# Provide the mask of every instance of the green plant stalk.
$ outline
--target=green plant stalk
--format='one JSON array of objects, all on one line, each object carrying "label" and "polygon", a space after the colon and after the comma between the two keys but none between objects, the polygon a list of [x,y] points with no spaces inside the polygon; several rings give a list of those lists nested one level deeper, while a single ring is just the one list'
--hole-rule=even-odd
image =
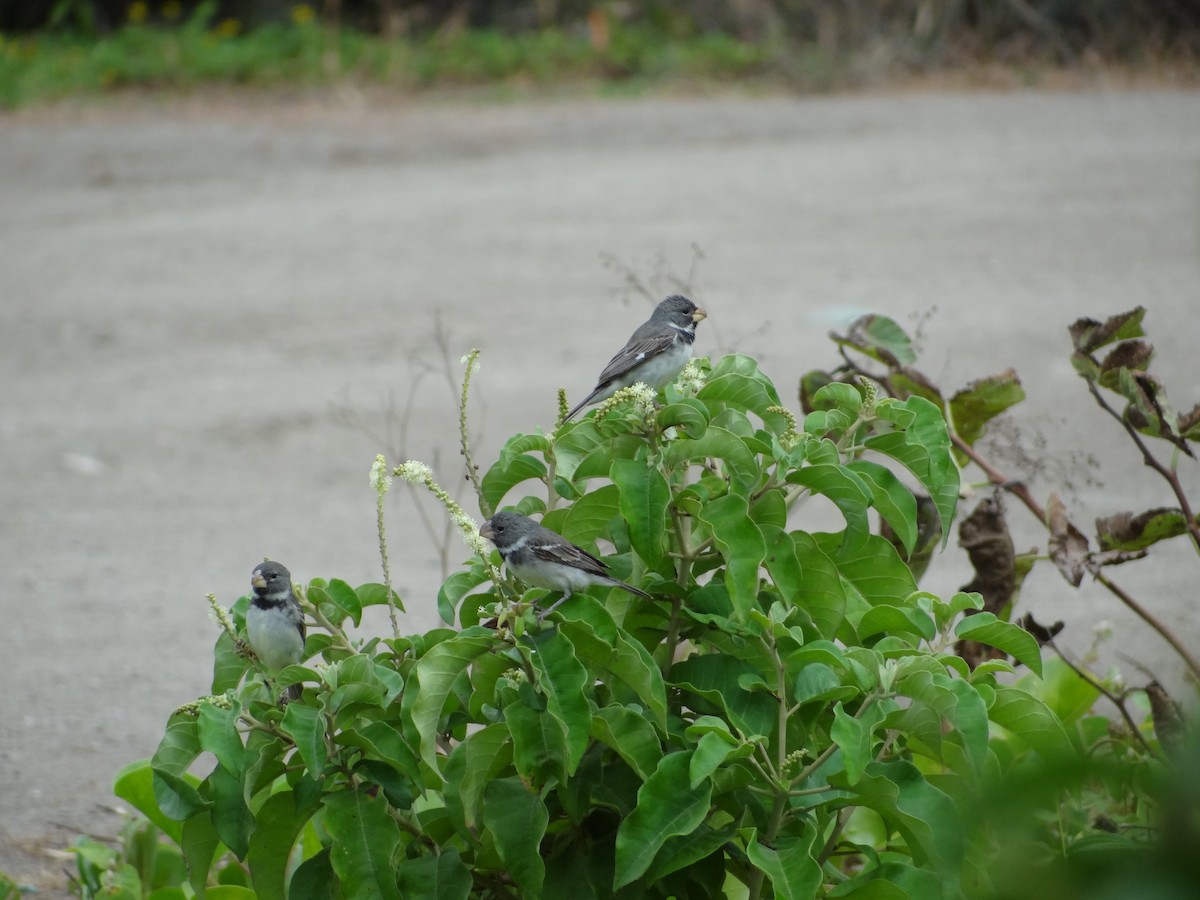
[{"label": "green plant stalk", "polygon": [[477,367],[477,362],[481,351],[474,347],[462,360],[465,367],[459,407],[459,428],[460,452],[464,459],[467,474],[476,493],[481,514],[489,519],[493,511],[484,494],[478,468],[474,462],[470,446],[467,411],[471,378]]}]

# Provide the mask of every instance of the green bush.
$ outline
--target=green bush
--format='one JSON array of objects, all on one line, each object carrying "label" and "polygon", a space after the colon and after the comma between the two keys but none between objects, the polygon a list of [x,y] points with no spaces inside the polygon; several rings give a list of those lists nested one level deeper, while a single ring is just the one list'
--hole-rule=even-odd
[{"label": "green bush", "polygon": [[[315,579],[299,592],[311,622],[305,661],[264,684],[239,639],[247,597],[235,603],[216,642],[212,694],[175,712],[154,758],[130,765],[116,779],[116,793],[145,815],[120,853],[79,845],[80,893],[89,896],[484,898],[889,898],[1089,896],[1134,874],[1169,898],[1179,867],[1141,868],[1161,859],[1155,817],[1195,794],[1197,778],[1176,783],[1154,736],[1121,731],[1090,709],[1105,688],[1055,657],[1044,662],[1038,638],[983,606],[978,592],[942,598],[921,590],[906,559],[951,527],[961,486],[955,446],[937,396],[886,396],[887,379],[832,374],[808,396],[810,410],[800,424],[752,358],[734,355],[693,364],[657,405],[638,388],[626,389],[581,421],[512,437],[480,478],[463,444],[483,512],[510,505],[607,559],[616,574],[654,595],[649,603],[617,589],[578,593],[543,622],[534,613],[546,594],[506,579],[475,527],[420,463],[374,466],[382,543],[384,501],[394,475],[428,487],[444,501],[473,553],[440,589],[436,602],[448,627],[405,636],[397,625],[400,602],[386,585]],[[908,339],[888,320],[873,319],[842,344],[902,368]],[[974,434],[1018,397],[987,382],[958,406],[960,429],[972,409]],[[804,497],[821,498],[841,515],[840,531],[807,531],[796,504]],[[362,640],[346,634],[367,607],[391,604],[393,633]],[[998,651],[972,668],[954,649],[965,638]],[[279,688],[302,682],[303,697],[280,709]],[[1195,832],[1194,810],[1174,836],[1185,845]]]}]

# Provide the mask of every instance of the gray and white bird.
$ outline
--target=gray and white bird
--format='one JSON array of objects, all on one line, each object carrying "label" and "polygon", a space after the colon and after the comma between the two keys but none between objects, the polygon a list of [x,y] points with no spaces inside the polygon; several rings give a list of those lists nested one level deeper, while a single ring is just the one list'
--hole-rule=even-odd
[{"label": "gray and white bird", "polygon": [[648,320],[635,331],[624,346],[609,362],[600,375],[596,386],[589,395],[569,412],[564,421],[572,419],[583,407],[608,399],[619,389],[641,382],[657,391],[671,382],[692,357],[697,324],[708,315],[683,295],[672,295],[660,302]]},{"label": "gray and white bird", "polygon": [[509,570],[528,585],[563,592],[563,596],[540,614],[538,618],[543,618],[572,596],[573,592],[597,585],[616,586],[645,599],[651,599],[649,594],[612,576],[604,562],[561,536],[523,515],[505,510],[495,514],[480,527],[480,534],[494,543]]},{"label": "gray and white bird", "polygon": [[[254,593],[246,615],[247,637],[252,650],[270,673],[274,674],[286,667],[302,661],[306,632],[302,609],[293,592],[290,571],[279,562],[267,561],[256,566],[252,573],[251,584]],[[285,696],[288,701],[298,699],[302,691],[301,684],[293,684],[287,690]]]}]

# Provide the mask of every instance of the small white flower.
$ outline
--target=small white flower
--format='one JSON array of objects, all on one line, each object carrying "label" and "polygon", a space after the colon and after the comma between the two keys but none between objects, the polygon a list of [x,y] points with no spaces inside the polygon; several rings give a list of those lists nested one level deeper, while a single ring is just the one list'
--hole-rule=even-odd
[{"label": "small white flower", "polygon": [[392,482],[392,476],[388,470],[385,457],[381,454],[376,456],[372,465],[370,475],[371,484],[375,491],[382,496],[387,493],[391,486]]},{"label": "small white flower", "polygon": [[480,369],[481,363],[479,358],[480,352],[478,349],[473,349],[471,352],[461,357],[460,364],[465,367],[469,367],[468,375],[475,375]]},{"label": "small white flower", "polygon": [[1100,620],[1093,625],[1093,634],[1096,641],[1102,641],[1107,640],[1112,637],[1114,630],[1112,623],[1107,620]]},{"label": "small white flower", "polygon": [[693,360],[689,360],[677,378],[677,387],[687,396],[693,396],[700,391],[706,381],[706,376]]},{"label": "small white flower", "polygon": [[419,461],[409,460],[402,464],[394,470],[394,475],[408,482],[416,484],[424,484],[433,480],[433,473],[429,466]]}]

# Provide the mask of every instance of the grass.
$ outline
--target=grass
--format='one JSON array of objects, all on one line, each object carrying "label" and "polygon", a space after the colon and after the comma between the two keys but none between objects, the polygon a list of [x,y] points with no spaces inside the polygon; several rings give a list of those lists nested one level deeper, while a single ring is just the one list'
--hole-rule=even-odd
[{"label": "grass", "polygon": [[104,36],[51,33],[23,36],[0,35],[0,106],[12,108],[74,96],[140,87],[185,90],[211,85],[317,88],[350,80],[413,90],[437,87],[509,83],[553,86],[568,82],[739,80],[770,75],[780,50],[769,45],[744,43],[723,35],[707,35],[679,40],[649,27],[615,27],[603,46],[594,45],[585,31],[577,34],[551,29],[511,36],[489,31],[466,31],[426,38],[389,39],[348,29],[332,30],[313,22],[264,26],[241,34],[228,20],[212,29],[189,23],[171,29],[132,24]]}]

